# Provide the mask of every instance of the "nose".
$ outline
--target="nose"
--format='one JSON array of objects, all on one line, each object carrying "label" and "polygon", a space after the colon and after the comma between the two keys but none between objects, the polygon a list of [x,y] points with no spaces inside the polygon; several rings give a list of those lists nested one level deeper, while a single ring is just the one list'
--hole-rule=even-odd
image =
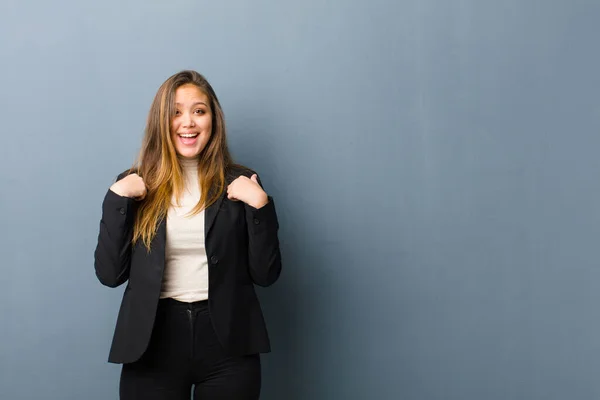
[{"label": "nose", "polygon": [[184,113],[182,116],[182,125],[187,128],[190,127],[194,127],[195,125],[194,121],[191,114],[189,113]]}]

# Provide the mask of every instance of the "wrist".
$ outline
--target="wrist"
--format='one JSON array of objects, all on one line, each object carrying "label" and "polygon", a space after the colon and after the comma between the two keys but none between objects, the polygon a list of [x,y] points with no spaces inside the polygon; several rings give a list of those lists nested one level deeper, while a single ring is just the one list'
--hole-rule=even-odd
[{"label": "wrist", "polygon": [[267,194],[263,192],[260,196],[256,196],[258,197],[252,202],[248,204],[257,209],[261,208],[267,204],[269,200]]},{"label": "wrist", "polygon": [[114,183],[110,188],[110,190],[114,192],[116,194],[123,197],[127,197],[123,192],[121,187],[118,183]]}]

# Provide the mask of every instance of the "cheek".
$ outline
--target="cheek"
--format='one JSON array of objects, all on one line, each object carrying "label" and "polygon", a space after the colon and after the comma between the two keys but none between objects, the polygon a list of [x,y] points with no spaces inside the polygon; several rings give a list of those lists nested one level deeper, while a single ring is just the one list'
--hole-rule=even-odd
[{"label": "cheek", "polygon": [[177,136],[174,132],[176,131],[172,130],[171,133],[170,137],[173,145],[177,146],[178,145]]},{"label": "cheek", "polygon": [[201,143],[202,148],[205,148],[209,141],[211,136],[210,132],[203,136],[203,139]]},{"label": "cheek", "polygon": [[212,121],[210,118],[206,118],[201,121],[201,123],[204,128],[204,130],[206,130],[210,132],[212,129]]}]

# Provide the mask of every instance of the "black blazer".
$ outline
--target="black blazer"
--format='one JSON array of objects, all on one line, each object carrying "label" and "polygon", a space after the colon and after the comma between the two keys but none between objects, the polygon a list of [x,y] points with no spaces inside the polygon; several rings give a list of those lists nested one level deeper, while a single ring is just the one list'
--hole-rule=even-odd
[{"label": "black blazer", "polygon": [[[269,286],[278,279],[281,269],[281,258],[277,233],[278,223],[273,200],[270,196],[268,204],[258,210],[240,201],[229,201],[224,190],[217,202],[205,209],[205,244],[209,265],[209,310],[218,339],[225,349],[232,355],[241,355],[270,352],[270,344],[262,312],[253,285]],[[100,283],[110,287],[116,287],[128,281],[121,303],[108,362],[119,363],[129,363],[138,360],[146,350],[153,328],[163,278],[166,234],[166,218],[159,226],[149,253],[141,241],[132,246],[133,222],[139,203],[130,198],[122,197],[109,190],[103,200],[98,242],[95,251],[95,270]],[[254,171],[238,168],[228,171],[228,184],[240,175],[251,176]],[[124,177],[124,172],[117,179]]]}]

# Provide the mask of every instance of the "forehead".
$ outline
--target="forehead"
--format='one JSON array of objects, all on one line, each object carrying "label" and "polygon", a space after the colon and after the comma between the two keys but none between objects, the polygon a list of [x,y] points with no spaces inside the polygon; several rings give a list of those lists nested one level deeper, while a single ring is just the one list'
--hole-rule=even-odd
[{"label": "forehead", "polygon": [[202,102],[208,105],[208,96],[199,88],[193,84],[185,84],[176,89],[175,96],[175,102],[181,104],[191,104],[199,102]]}]

